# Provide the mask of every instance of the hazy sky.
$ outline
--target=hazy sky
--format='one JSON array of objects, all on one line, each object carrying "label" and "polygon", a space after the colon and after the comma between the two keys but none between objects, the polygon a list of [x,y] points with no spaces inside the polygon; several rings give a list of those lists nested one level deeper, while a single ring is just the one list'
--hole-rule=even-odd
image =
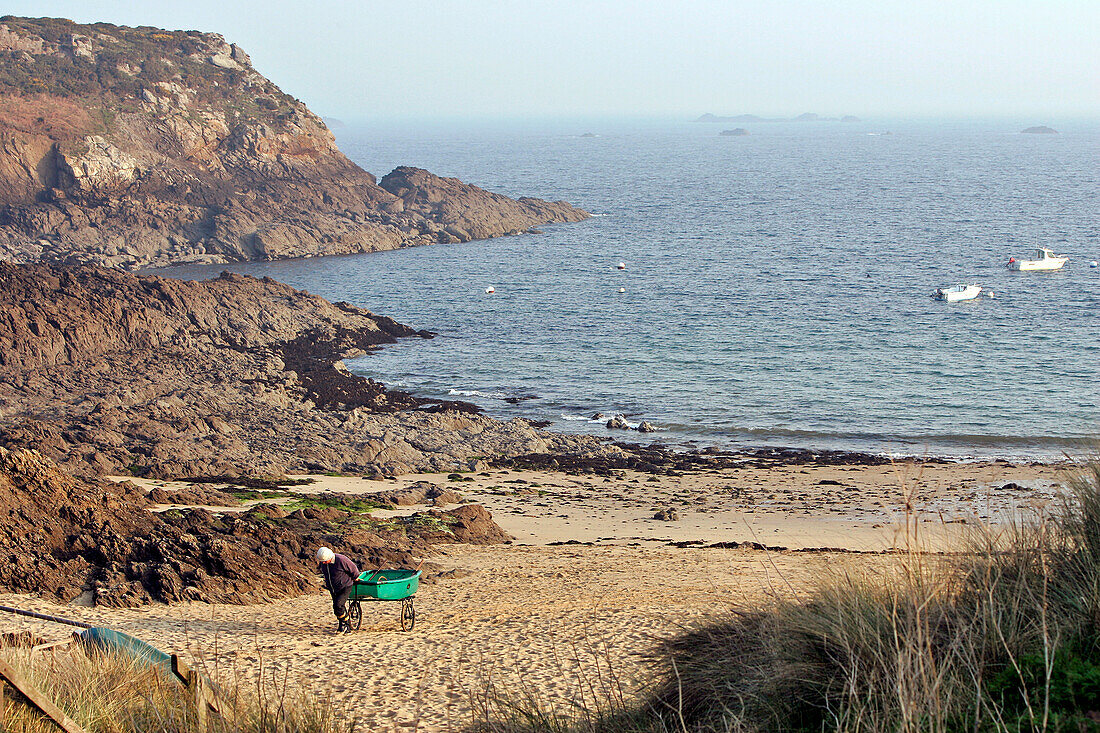
[{"label": "hazy sky", "polygon": [[257,69],[319,113],[338,117],[537,116],[555,115],[748,113],[790,115],[811,111],[826,115],[1014,116],[1044,121],[1070,116],[1100,117],[1100,0],[665,0],[560,0],[541,2],[490,0],[223,1],[19,0],[4,3],[4,13],[219,32],[249,52]]}]

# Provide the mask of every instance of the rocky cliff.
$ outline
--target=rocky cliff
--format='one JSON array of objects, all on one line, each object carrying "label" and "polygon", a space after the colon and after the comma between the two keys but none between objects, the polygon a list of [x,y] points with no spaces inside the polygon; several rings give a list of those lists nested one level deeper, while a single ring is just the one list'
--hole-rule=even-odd
[{"label": "rocky cliff", "polygon": [[227,274],[204,283],[135,275],[93,266],[15,265],[0,262],[0,446],[35,448],[71,472],[84,475],[130,473],[166,477],[236,474],[279,475],[286,471],[340,471],[377,476],[422,471],[475,469],[484,458],[550,452],[601,456],[611,450],[592,437],[571,437],[542,432],[521,420],[504,423],[479,415],[460,403],[429,403],[346,371],[339,359],[368,352],[400,337],[428,335],[341,302],[336,304],[271,280]]},{"label": "rocky cliff", "polygon": [[0,18],[0,260],[88,263],[131,269],[180,263],[261,260],[370,251],[516,234],[542,223],[578,221],[589,215],[569,204],[522,198],[517,201],[417,169],[400,167],[380,182],[344,157],[322,120],[254,69],[246,52],[216,34],[8,17]]}]

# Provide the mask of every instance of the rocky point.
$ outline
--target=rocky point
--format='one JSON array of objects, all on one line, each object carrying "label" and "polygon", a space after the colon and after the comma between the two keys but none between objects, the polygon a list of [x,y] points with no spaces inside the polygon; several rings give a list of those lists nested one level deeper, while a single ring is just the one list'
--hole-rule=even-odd
[{"label": "rocky point", "polygon": [[472,404],[424,401],[348,371],[340,359],[369,352],[398,339],[431,336],[345,303],[333,303],[275,281],[229,274],[202,283],[130,274],[106,268],[0,264],[0,445],[38,449],[73,473],[83,475],[126,474],[165,477],[217,475],[280,475],[285,472],[336,471],[375,476],[422,471],[471,470],[493,458],[552,452],[576,456],[605,456],[618,451],[589,436],[564,436],[542,431],[523,420],[502,422],[480,415]]},{"label": "rocky point", "polygon": [[245,50],[216,34],[7,16],[0,20],[0,259],[23,263],[36,261],[105,265],[129,270],[180,263],[218,263],[364,252],[517,234],[543,223],[580,221],[589,214],[566,203],[526,198],[515,200],[414,168],[398,168],[380,182],[342,155],[324,121],[257,71]]}]

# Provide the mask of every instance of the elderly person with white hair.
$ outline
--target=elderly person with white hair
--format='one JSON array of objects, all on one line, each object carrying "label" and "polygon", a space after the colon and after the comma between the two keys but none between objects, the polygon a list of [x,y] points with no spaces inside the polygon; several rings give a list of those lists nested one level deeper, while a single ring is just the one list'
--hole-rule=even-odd
[{"label": "elderly person with white hair", "polygon": [[316,553],[315,558],[319,565],[319,569],[324,579],[325,586],[329,591],[332,597],[333,611],[338,621],[337,633],[351,633],[347,610],[347,602],[360,572],[355,563],[346,556],[335,552],[327,547],[320,547]]}]

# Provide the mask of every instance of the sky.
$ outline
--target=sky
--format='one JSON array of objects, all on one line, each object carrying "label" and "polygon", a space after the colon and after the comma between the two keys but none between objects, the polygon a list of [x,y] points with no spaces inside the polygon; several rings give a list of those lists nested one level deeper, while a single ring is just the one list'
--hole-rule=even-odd
[{"label": "sky", "polygon": [[510,118],[588,116],[697,116],[703,113],[790,116],[806,112],[867,117],[1017,117],[1043,121],[1100,115],[1100,0],[664,0],[561,0],[530,2],[523,0],[312,0],[186,0],[8,0],[3,13],[217,32],[246,49],[258,70],[319,114],[346,119]]}]

